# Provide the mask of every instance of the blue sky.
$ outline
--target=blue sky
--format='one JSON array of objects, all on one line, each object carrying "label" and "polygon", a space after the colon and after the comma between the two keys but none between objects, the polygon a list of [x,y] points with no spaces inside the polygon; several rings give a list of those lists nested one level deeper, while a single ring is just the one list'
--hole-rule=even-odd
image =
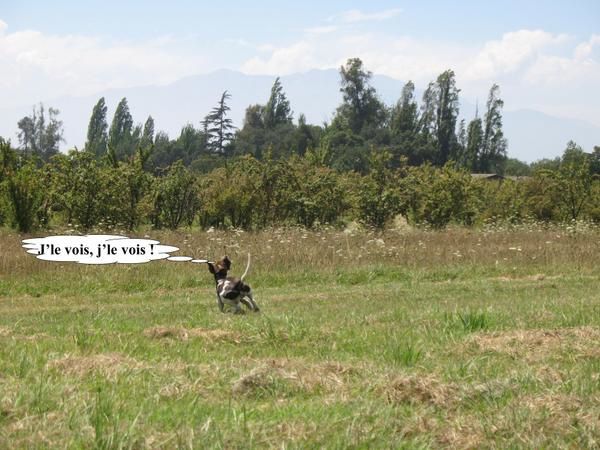
[{"label": "blue sky", "polygon": [[567,33],[583,38],[600,30],[600,4],[597,0],[549,1],[538,0],[504,1],[393,1],[311,1],[293,2],[271,1],[250,2],[244,1],[210,2],[186,1],[55,1],[20,1],[5,2],[0,8],[0,17],[9,24],[12,31],[32,29],[51,34],[90,34],[131,39],[147,39],[163,33],[194,34],[204,38],[211,38],[226,31],[240,38],[260,41],[278,39],[291,40],[304,29],[327,24],[332,16],[354,9],[367,13],[401,8],[402,12],[392,20],[378,22],[378,28],[384,31],[401,33],[424,38],[452,39],[459,41],[490,40],[508,30],[539,29],[554,33]]},{"label": "blue sky", "polygon": [[252,73],[280,75],[320,68],[338,67],[349,57],[360,56],[369,70],[403,80],[412,79],[421,88],[447,68],[455,70],[462,95],[470,101],[484,98],[491,83],[499,82],[508,109],[534,109],[558,116],[583,119],[600,126],[600,1],[380,1],[228,2],[162,1],[0,1],[0,97],[5,105],[28,104],[65,95],[89,95],[109,88],[168,83],[184,76],[226,68]]}]

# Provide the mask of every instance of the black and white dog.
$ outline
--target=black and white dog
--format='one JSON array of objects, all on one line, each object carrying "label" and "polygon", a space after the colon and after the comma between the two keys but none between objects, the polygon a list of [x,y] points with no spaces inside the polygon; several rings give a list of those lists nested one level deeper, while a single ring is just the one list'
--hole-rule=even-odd
[{"label": "black and white dog", "polygon": [[240,278],[228,277],[227,274],[231,267],[231,260],[226,256],[215,263],[207,262],[210,272],[215,276],[217,300],[221,313],[224,309],[224,305],[228,305],[234,307],[234,313],[238,314],[242,312],[240,304],[241,302],[253,311],[258,312],[259,308],[254,300],[250,286],[243,281],[248,272],[250,265],[250,255],[248,255],[248,261],[246,269],[244,273]]}]

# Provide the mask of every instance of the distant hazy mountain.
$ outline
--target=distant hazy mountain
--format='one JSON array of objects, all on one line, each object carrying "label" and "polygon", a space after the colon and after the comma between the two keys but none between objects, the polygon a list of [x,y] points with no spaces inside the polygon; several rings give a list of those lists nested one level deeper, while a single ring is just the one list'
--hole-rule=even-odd
[{"label": "distant hazy mountain", "polygon": [[[104,96],[108,106],[109,124],[117,104],[122,97],[126,96],[135,122],[143,123],[149,114],[155,119],[156,129],[165,131],[172,137],[177,137],[182,126],[188,123],[198,126],[203,118],[216,103],[223,91],[228,90],[231,94],[231,117],[237,126],[241,126],[245,109],[248,105],[258,103],[264,104],[270,95],[270,89],[275,77],[250,75],[228,70],[220,70],[209,74],[199,75],[184,78],[165,86],[146,86],[110,90],[86,97],[63,97],[55,99],[42,99],[46,105],[58,108],[63,121],[66,141],[62,149],[84,146],[89,118],[94,105],[100,97]],[[528,161],[559,156],[566,146],[567,141],[572,139],[589,151],[596,145],[600,145],[600,128],[582,121],[556,118],[540,112],[527,110],[513,111],[504,111],[504,122],[505,134],[509,141],[509,156]],[[338,71],[331,70],[317,70],[281,77],[282,84],[291,103],[295,119],[303,112],[309,123],[320,124],[325,121],[330,121],[336,108],[341,101]],[[0,108],[0,135],[16,143],[17,121],[31,111],[33,105],[11,108]],[[404,83],[386,76],[374,75],[373,84],[381,98],[389,105],[397,101]],[[468,120],[473,117],[475,106],[463,101],[460,114]],[[417,92],[419,99],[422,92]]]}]

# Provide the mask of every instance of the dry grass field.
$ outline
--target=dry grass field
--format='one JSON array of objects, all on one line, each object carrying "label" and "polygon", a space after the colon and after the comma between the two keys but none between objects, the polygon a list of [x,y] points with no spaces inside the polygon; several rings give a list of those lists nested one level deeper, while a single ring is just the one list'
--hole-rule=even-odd
[{"label": "dry grass field", "polygon": [[220,314],[216,305],[213,279],[204,265],[162,261],[138,265],[89,266],[40,261],[20,249],[21,236],[7,231],[0,232],[0,448],[573,448],[600,447],[600,230],[592,227],[544,227],[531,225],[510,229],[423,231],[407,229],[386,232],[275,230],[254,233],[181,231],[140,233],[181,248],[179,255],[214,258],[227,253],[234,261],[233,275],[243,272],[248,251],[254,259],[248,279],[262,310],[260,314]]}]

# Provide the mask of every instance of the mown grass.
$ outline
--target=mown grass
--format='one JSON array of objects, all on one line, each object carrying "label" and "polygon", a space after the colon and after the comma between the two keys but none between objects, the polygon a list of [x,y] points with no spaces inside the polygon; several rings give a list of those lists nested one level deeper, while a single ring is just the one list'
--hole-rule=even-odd
[{"label": "mown grass", "polygon": [[522,229],[510,230],[424,232],[409,230],[385,233],[285,230],[256,233],[223,232],[150,233],[164,243],[179,246],[183,255],[214,258],[227,252],[233,260],[235,274],[244,270],[247,251],[254,256],[249,278],[263,312],[239,316],[218,313],[211,277],[204,266],[163,261],[134,266],[91,267],[38,261],[20,249],[20,236],[4,231],[0,236],[0,448],[439,448],[596,448],[600,443],[600,235],[595,229]]}]

